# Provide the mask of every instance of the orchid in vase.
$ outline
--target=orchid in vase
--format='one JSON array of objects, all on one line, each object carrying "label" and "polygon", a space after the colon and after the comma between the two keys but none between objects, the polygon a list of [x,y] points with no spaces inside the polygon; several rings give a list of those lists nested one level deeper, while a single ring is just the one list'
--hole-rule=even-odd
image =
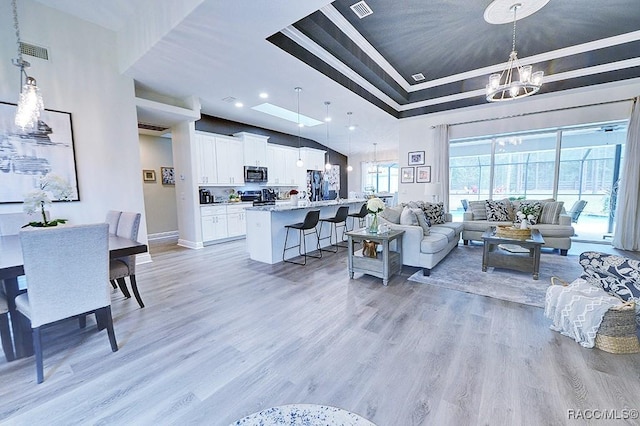
[{"label": "orchid in vase", "polygon": [[56,200],[70,200],[72,193],[72,189],[68,182],[58,175],[52,174],[48,174],[40,178],[38,189],[31,191],[25,195],[24,204],[24,212],[28,214],[40,213],[42,216],[42,221],[32,221],[22,227],[30,226],[35,227],[51,227],[66,223],[68,219],[58,219],[48,220],[46,215],[45,206],[50,205],[52,201],[51,197]]}]

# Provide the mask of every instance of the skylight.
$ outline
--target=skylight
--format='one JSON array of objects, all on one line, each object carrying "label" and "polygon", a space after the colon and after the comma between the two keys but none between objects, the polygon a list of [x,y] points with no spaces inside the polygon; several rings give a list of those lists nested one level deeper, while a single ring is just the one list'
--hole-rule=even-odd
[{"label": "skylight", "polygon": [[[264,103],[259,105],[251,107],[252,109],[280,118],[290,121],[297,124],[298,122],[298,115],[296,112],[285,109],[269,103]],[[323,124],[323,122],[309,117],[302,114],[299,114],[300,123],[307,127],[317,126],[318,125]]]}]

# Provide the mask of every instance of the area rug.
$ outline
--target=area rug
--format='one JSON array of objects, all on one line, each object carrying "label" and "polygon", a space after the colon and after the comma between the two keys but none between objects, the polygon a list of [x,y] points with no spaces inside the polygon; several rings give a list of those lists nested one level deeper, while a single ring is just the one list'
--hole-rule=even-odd
[{"label": "area rug", "polygon": [[450,289],[538,307],[544,308],[545,295],[547,287],[551,284],[551,277],[555,276],[570,282],[582,274],[582,268],[579,264],[579,256],[574,255],[562,256],[556,252],[542,251],[540,264],[539,279],[534,281],[531,273],[515,271],[499,268],[488,268],[487,272],[482,272],[482,257],[483,247],[479,245],[459,246],[452,250],[431,272],[431,276],[422,276],[422,269],[407,279],[414,282],[442,287]]},{"label": "area rug", "polygon": [[336,407],[311,404],[293,404],[269,408],[245,417],[231,424],[230,426],[296,426],[375,426],[375,424],[355,414]]}]

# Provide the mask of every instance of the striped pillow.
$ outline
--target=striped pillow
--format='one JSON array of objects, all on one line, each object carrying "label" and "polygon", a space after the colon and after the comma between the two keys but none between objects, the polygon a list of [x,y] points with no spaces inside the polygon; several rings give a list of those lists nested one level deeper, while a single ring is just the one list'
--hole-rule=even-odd
[{"label": "striped pillow", "polygon": [[547,202],[543,203],[543,206],[539,221],[539,223],[544,224],[559,224],[559,216],[561,213],[563,206],[563,201],[554,202]]},{"label": "striped pillow", "polygon": [[473,220],[487,220],[485,205],[485,200],[478,201],[469,201],[469,209],[473,215]]}]

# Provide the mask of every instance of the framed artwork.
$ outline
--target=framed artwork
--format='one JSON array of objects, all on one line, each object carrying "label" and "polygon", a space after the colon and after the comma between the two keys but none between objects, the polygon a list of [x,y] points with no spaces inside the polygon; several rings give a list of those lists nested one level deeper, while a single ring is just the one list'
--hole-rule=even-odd
[{"label": "framed artwork", "polygon": [[156,181],[156,177],[155,170],[154,170],[147,169],[143,170],[143,181],[146,182],[154,182]]},{"label": "framed artwork", "polygon": [[423,166],[421,167],[417,167],[417,173],[416,182],[419,183],[431,183],[431,166]]},{"label": "framed artwork", "polygon": [[172,167],[161,167],[161,172],[162,184],[165,185],[175,185],[174,168]]},{"label": "framed artwork", "polygon": [[413,167],[402,167],[401,170],[401,183],[414,183],[414,176],[415,168]]},{"label": "framed artwork", "polygon": [[408,155],[408,164],[409,166],[416,165],[421,165],[425,164],[425,151],[415,151],[413,152],[409,152]]},{"label": "framed artwork", "polygon": [[79,194],[76,169],[71,113],[45,109],[42,113],[36,129],[25,132],[19,131],[15,125],[14,121],[17,105],[0,101],[0,203],[19,203],[23,202],[25,194],[40,188],[40,178],[50,173],[63,179],[71,188],[70,201],[79,201]]}]

